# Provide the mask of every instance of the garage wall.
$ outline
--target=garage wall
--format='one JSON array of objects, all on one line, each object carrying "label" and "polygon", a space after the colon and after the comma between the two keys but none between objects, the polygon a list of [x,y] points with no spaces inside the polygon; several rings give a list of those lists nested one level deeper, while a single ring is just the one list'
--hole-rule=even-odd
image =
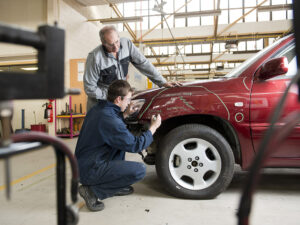
[{"label": "garage wall", "polygon": [[[2,0],[0,3],[0,19],[1,23],[12,25],[23,28],[27,30],[35,31],[39,25],[46,24],[47,20],[47,0]],[[42,106],[47,100],[24,100],[20,101],[14,101],[13,129],[21,128],[21,110],[25,108],[25,127],[30,129],[30,125],[35,123],[44,123],[47,121],[43,118],[44,112]],[[24,47],[16,45],[0,43],[0,63],[2,64],[14,62],[22,62],[31,61],[36,59],[36,49],[29,47]],[[35,111],[36,120],[34,116]]]},{"label": "garage wall", "polygon": [[[0,1],[0,21],[12,25],[36,32],[37,27],[43,24],[48,24],[53,25],[54,21],[58,21],[58,26],[64,29],[66,33],[65,48],[65,86],[69,88],[69,73],[70,75],[69,63],[70,59],[86,58],[89,52],[100,44],[98,31],[102,28],[99,23],[86,22],[87,19],[70,5],[73,1],[41,0],[8,0],[4,1]],[[29,129],[31,124],[40,123],[48,124],[44,117],[44,108],[41,106],[48,101],[46,100],[18,100],[14,101],[14,106],[13,129],[21,128],[21,110],[25,108],[25,127]],[[22,62],[36,59],[36,52],[34,48],[7,44],[0,44],[1,51],[0,54],[0,63],[5,63],[16,62],[23,55]],[[146,88],[146,78],[133,68],[130,68],[130,82],[134,83],[134,86],[139,85],[138,89],[142,89]],[[57,101],[57,108],[58,112],[65,108],[65,102],[69,99],[67,98]],[[49,133],[54,135],[54,124],[49,124]]]}]

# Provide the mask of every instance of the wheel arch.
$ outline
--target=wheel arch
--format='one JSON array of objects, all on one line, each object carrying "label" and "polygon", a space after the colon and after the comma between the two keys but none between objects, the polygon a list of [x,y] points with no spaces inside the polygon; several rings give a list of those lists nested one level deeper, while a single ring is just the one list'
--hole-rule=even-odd
[{"label": "wheel arch", "polygon": [[208,115],[185,115],[183,116],[173,117],[162,122],[161,126],[155,134],[154,139],[158,141],[158,136],[160,139],[164,136],[170,131],[175,128],[181,125],[195,123],[205,125],[219,132],[228,142],[233,152],[236,163],[241,164],[241,152],[239,140],[237,135],[234,129],[230,123],[222,118],[216,116]]}]

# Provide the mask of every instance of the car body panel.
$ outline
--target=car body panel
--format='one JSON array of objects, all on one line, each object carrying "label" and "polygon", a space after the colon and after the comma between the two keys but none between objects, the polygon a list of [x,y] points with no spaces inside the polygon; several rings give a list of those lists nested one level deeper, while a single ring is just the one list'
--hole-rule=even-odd
[{"label": "car body panel", "polygon": [[[254,157],[264,133],[269,125],[269,119],[283,92],[291,79],[280,79],[274,78],[264,81],[257,79],[256,73],[263,64],[273,57],[293,41],[294,36],[288,36],[273,46],[267,51],[244,68],[242,72],[236,76],[215,80],[210,80],[198,82],[188,83],[180,87],[168,88],[162,88],[141,93],[135,96],[135,98],[142,98],[146,100],[138,116],[139,123],[144,123],[150,120],[151,115],[159,113],[162,118],[162,123],[174,118],[186,117],[194,115],[207,115],[218,118],[229,123],[237,136],[240,147],[241,159],[240,164],[243,169],[248,168]],[[266,163],[266,166],[279,167],[300,167],[300,150],[296,147],[300,145],[300,126],[297,126],[294,131],[288,138]],[[290,91],[282,117],[284,117],[291,112],[300,109],[300,105],[297,100],[298,93],[294,86]]]}]

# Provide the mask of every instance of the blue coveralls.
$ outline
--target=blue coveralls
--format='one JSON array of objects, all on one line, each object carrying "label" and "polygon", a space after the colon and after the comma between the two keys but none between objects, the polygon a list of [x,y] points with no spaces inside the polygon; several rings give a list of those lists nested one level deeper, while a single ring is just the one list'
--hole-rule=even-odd
[{"label": "blue coveralls", "polygon": [[131,161],[125,161],[125,152],[130,152],[137,153],[148,147],[153,141],[152,133],[148,130],[137,137],[132,134],[127,128],[120,107],[106,100],[99,100],[99,103],[88,112],[83,124],[77,143],[75,153],[78,162],[80,177],[80,182],[84,185],[88,185],[100,200],[110,197],[123,188],[128,186],[144,178],[146,171],[145,164]]}]

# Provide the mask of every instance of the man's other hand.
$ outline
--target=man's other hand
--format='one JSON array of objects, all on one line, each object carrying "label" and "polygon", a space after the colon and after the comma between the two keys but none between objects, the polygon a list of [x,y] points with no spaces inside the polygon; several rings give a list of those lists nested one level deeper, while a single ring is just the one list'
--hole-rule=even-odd
[{"label": "man's other hand", "polygon": [[167,87],[167,88],[171,87],[175,87],[182,86],[182,83],[177,81],[173,81],[175,82],[167,82],[163,84],[163,87]]}]

